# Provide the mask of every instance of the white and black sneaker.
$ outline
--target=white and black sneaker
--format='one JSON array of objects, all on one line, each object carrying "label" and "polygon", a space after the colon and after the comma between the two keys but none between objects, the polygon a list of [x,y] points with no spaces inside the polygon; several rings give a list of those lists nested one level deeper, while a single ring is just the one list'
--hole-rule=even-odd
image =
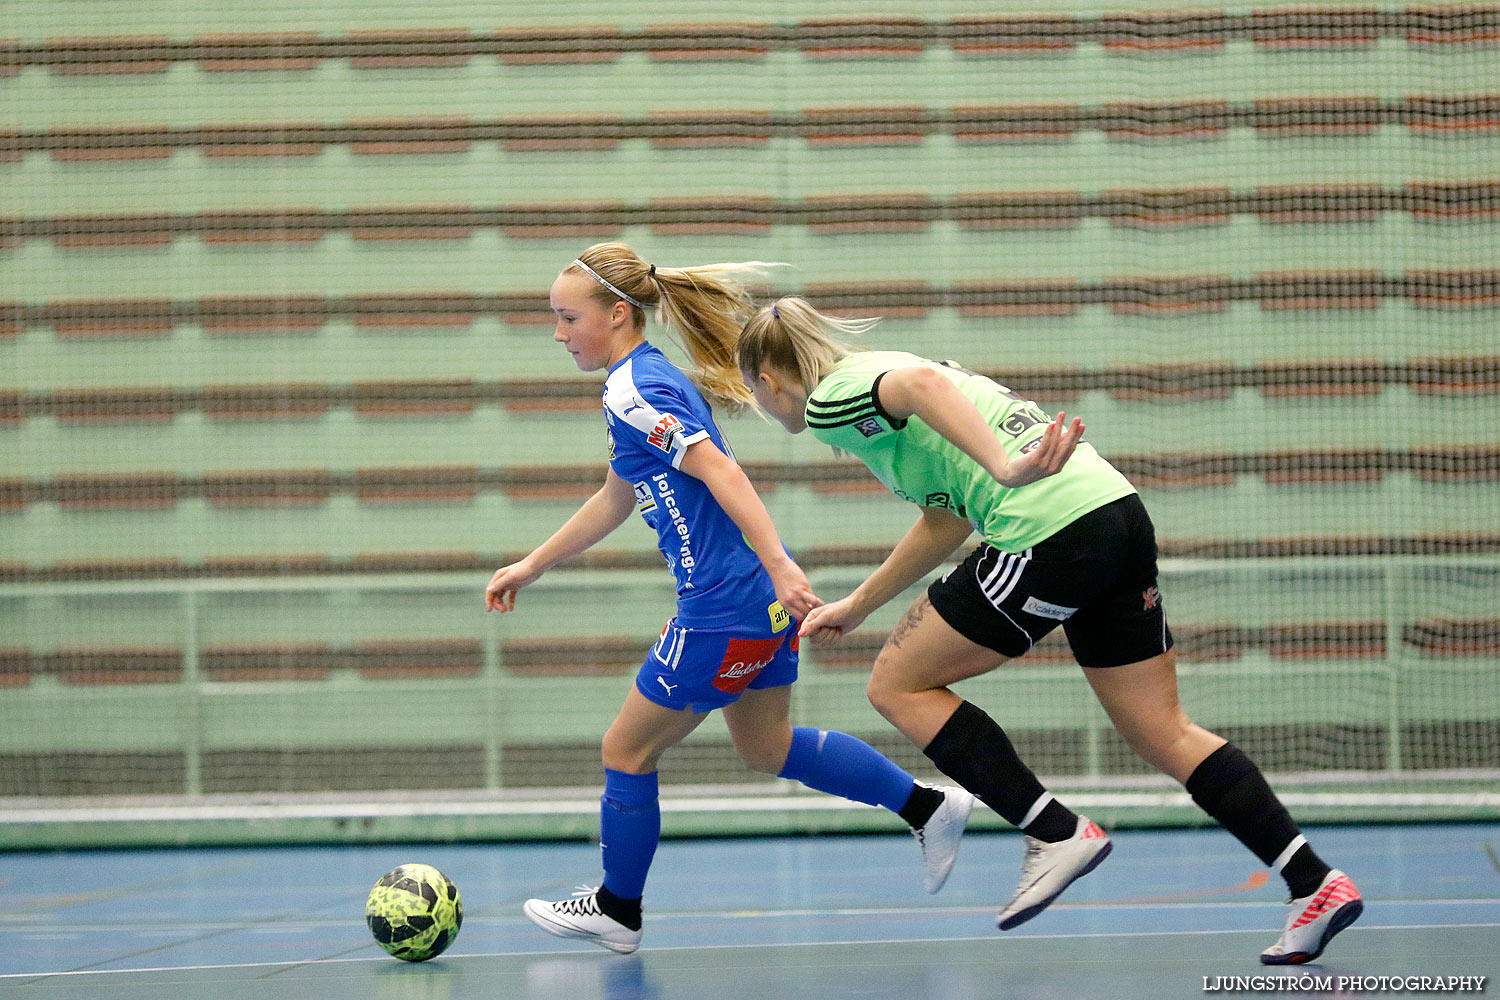
[{"label": "white and black sneaker", "polygon": [[912,832],[921,850],[925,868],[924,886],[927,893],[935,894],[943,887],[956,861],[962,836],[976,800],[972,794],[959,787],[931,785],[920,781],[916,783],[942,793],[942,801],[924,825],[912,828]]},{"label": "white and black sneaker", "polygon": [[640,929],[633,930],[603,913],[597,901],[598,887],[581,887],[574,892],[572,899],[552,902],[534,898],[526,901],[523,908],[527,917],[544,930],[556,936],[589,941],[619,954],[630,954],[638,949],[643,933]]},{"label": "white and black sneaker", "polygon": [[1106,858],[1113,848],[1107,833],[1086,817],[1080,816],[1073,837],[1051,844],[1026,835],[1026,852],[1022,865],[1022,877],[1015,896],[997,918],[999,930],[1008,930],[1035,917],[1074,881],[1093,870]]}]

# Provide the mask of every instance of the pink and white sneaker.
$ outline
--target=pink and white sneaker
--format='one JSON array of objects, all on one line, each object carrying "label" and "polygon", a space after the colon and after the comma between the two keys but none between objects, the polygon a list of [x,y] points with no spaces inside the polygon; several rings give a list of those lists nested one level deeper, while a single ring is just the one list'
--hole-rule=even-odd
[{"label": "pink and white sneaker", "polygon": [[1261,954],[1260,962],[1270,965],[1287,965],[1307,963],[1319,957],[1334,936],[1354,922],[1363,912],[1362,897],[1353,882],[1340,870],[1333,868],[1313,894],[1302,898],[1289,900],[1290,911],[1281,935],[1274,945]]}]

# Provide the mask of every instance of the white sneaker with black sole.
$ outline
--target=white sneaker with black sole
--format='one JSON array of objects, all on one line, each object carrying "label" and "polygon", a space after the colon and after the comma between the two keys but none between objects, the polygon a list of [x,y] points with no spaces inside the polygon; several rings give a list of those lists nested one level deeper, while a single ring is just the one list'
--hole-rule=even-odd
[{"label": "white sneaker with black sole", "polygon": [[976,800],[974,796],[962,788],[927,784],[919,781],[917,784],[940,791],[944,798],[933,814],[921,828],[912,828],[912,832],[921,850],[925,868],[924,886],[927,893],[935,894],[943,887],[956,861],[962,836]]},{"label": "white sneaker with black sole", "polygon": [[1289,900],[1289,911],[1282,934],[1274,945],[1260,955],[1262,964],[1275,965],[1303,964],[1317,959],[1334,936],[1354,922],[1363,912],[1362,897],[1352,881],[1342,870],[1332,869],[1314,893],[1306,897]]},{"label": "white sneaker with black sole", "polygon": [[638,949],[642,936],[642,930],[633,930],[604,914],[597,903],[597,887],[579,887],[571,899],[551,902],[533,898],[526,901],[523,907],[526,916],[544,930],[556,936],[588,941],[620,954],[630,954]]},{"label": "white sneaker with black sole", "polygon": [[1106,858],[1113,848],[1108,834],[1086,817],[1080,815],[1074,835],[1066,840],[1051,844],[1026,835],[1026,852],[1022,865],[1022,876],[1016,894],[996,919],[999,930],[1008,930],[1035,917],[1074,881],[1093,870]]}]

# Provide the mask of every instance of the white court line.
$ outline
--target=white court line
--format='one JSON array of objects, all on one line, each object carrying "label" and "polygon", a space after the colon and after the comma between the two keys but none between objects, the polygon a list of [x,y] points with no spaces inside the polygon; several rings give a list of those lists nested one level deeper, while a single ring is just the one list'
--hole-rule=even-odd
[{"label": "white court line", "polygon": [[[264,968],[287,968],[345,963],[391,962],[385,955],[373,957],[300,960],[269,962],[133,968],[129,969],[89,970],[0,974],[0,979],[37,979],[61,976],[85,976]],[[778,948],[951,943],[1004,940],[996,933],[982,936],[869,939],[668,946],[653,947],[647,950],[652,953]],[[1072,934],[1026,934],[1009,937],[1015,941],[1194,936],[1264,933],[1263,928],[1235,929],[1114,932],[1096,932]],[[444,959],[556,957],[595,953],[591,951],[574,952],[553,950],[482,953],[445,953]],[[1486,928],[1500,928],[1500,921],[1450,924],[1424,924],[1359,925],[1360,931]]]}]

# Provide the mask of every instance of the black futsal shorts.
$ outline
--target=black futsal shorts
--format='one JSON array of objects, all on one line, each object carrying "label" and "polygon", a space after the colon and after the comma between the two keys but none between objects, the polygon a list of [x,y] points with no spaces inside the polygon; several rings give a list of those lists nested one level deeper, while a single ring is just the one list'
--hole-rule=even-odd
[{"label": "black futsal shorts", "polygon": [[967,639],[1012,658],[1020,656],[1060,624],[1076,659],[1084,667],[1113,667],[1149,659],[1170,649],[1173,643],[1157,582],[1157,549],[1153,525],[1138,495],[1129,495],[1088,513],[1022,553],[1006,553],[985,542],[928,589],[929,600],[942,619]]}]

